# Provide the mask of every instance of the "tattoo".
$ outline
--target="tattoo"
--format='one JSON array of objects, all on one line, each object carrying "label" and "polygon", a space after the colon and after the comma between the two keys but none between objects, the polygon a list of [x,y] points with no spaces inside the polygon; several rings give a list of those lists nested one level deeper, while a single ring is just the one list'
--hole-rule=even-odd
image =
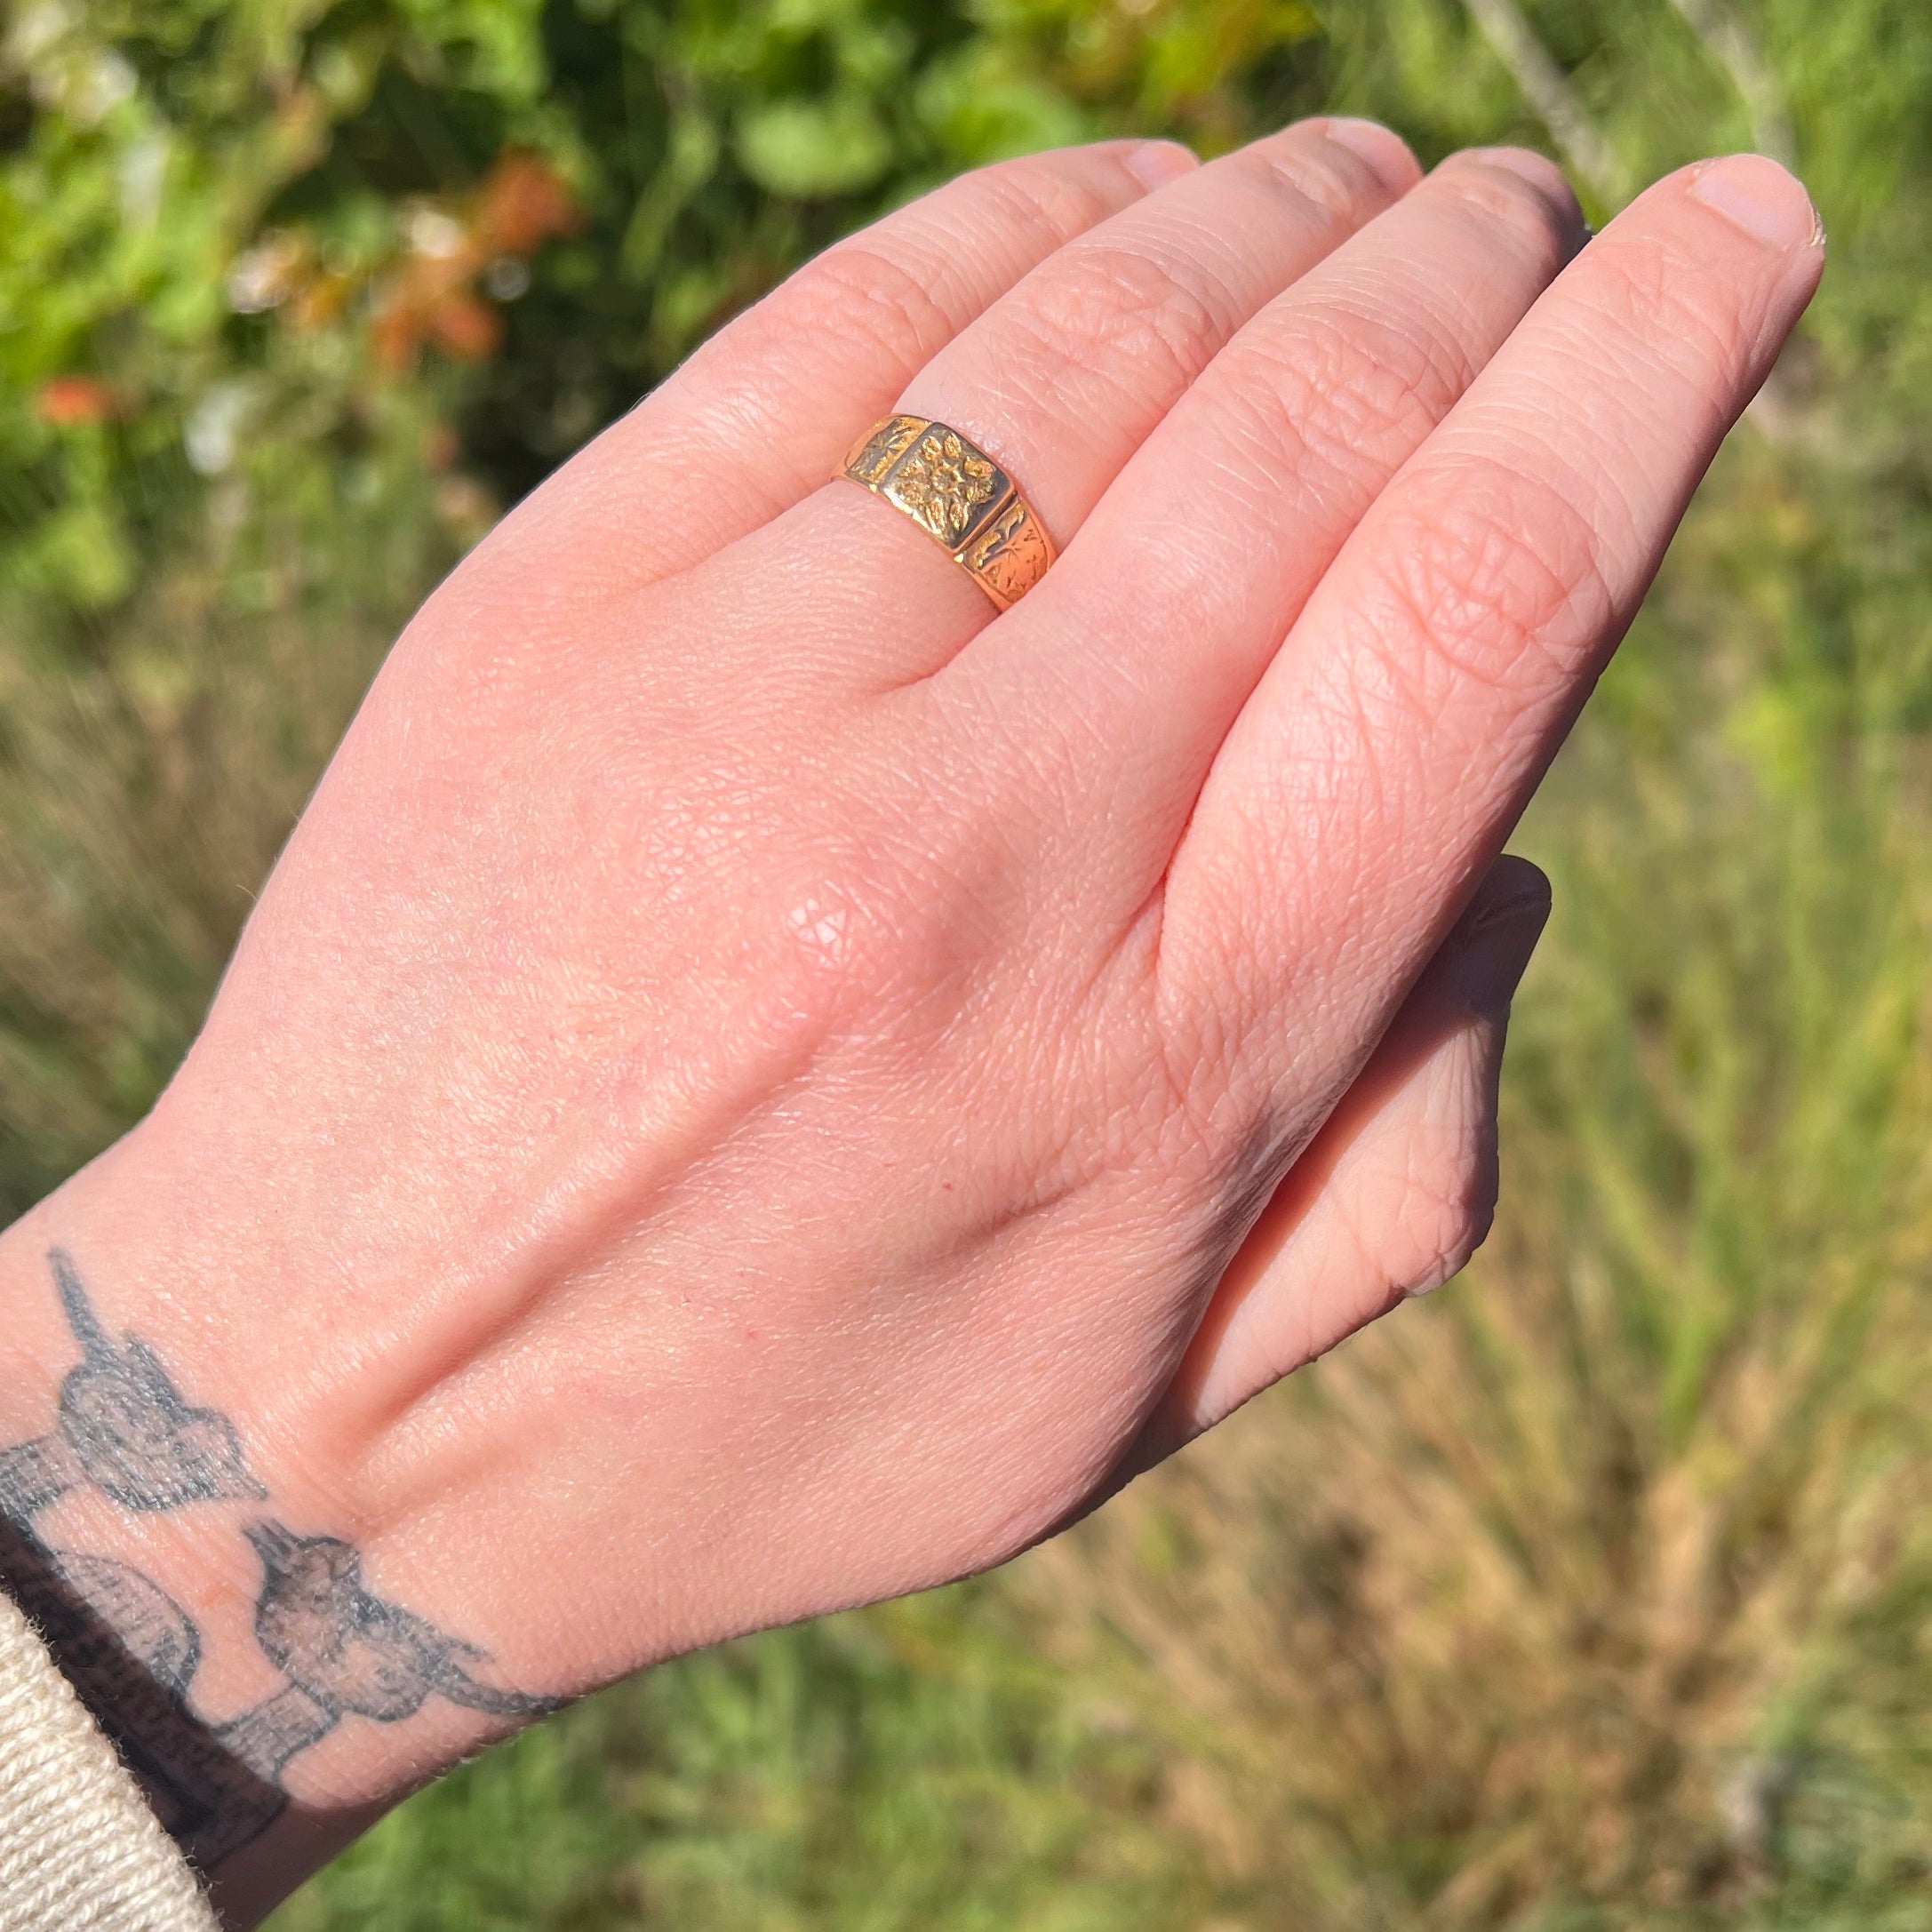
[{"label": "tattoo", "polygon": [[363,1584],[361,1559],[351,1545],[329,1537],[299,1537],[276,1522],[257,1522],[245,1532],[264,1563],[265,1579],[257,1601],[255,1631],[263,1652],[320,1707],[339,1715],[356,1714],[379,1721],[397,1721],[413,1714],[432,1694],[491,1716],[525,1720],[547,1713],[555,1704],[478,1683],[467,1666],[487,1660],[485,1652],[441,1633],[425,1620],[371,1593]]},{"label": "tattoo", "polygon": [[171,1510],[196,1501],[266,1498],[267,1492],[248,1470],[233,1425],[217,1410],[190,1406],[148,1345],[131,1333],[116,1343],[97,1317],[68,1255],[57,1249],[49,1257],[62,1304],[83,1354],[60,1384],[57,1433],[8,1450],[0,1464],[0,1507],[17,1521],[31,1517],[70,1488],[89,1481],[125,1509],[142,1513]]},{"label": "tattoo", "polygon": [[292,1684],[214,1728],[216,1736],[238,1760],[256,1769],[261,1776],[273,1781],[293,1757],[327,1735],[338,1722],[338,1714],[318,1704],[307,1692]]},{"label": "tattoo", "polygon": [[164,1827],[202,1869],[210,1870],[260,1833],[286,1808],[287,1795],[198,1720],[186,1697],[201,1655],[202,1637],[191,1617],[148,1577],[112,1560],[47,1548],[18,1524],[0,1522],[0,1579],[44,1640],[52,1655],[139,1783]]},{"label": "tattoo", "polygon": [[60,1665],[145,1788],[164,1825],[204,1871],[255,1839],[289,1803],[280,1776],[290,1761],[350,1718],[399,1723],[434,1696],[501,1720],[531,1721],[563,1703],[491,1686],[473,1674],[488,1655],[368,1589],[359,1551],[339,1537],[300,1535],[272,1519],[248,1521],[241,1530],[263,1565],[253,1618],[255,1641],[287,1684],[237,1716],[210,1722],[189,1701],[204,1639],[193,1618],[148,1577],[116,1559],[52,1548],[37,1535],[35,1520],[70,1490],[91,1485],[131,1513],[168,1512],[195,1504],[266,1500],[269,1492],[248,1469],[235,1425],[218,1409],[191,1406],[148,1345],[130,1333],[116,1340],[98,1318],[68,1256],[56,1249],[48,1260],[83,1358],[61,1381],[53,1431],[0,1452],[0,1581],[37,1625]]},{"label": "tattoo", "polygon": [[527,1721],[550,1713],[562,1701],[532,1697],[477,1683],[466,1666],[486,1659],[483,1651],[443,1634],[423,1618],[371,1594],[363,1584],[361,1559],[351,1545],[331,1537],[301,1537],[275,1521],[251,1523],[244,1532],[264,1563],[264,1580],[256,1602],[255,1633],[261,1649],[291,1681],[289,1687],[218,1729],[236,1754],[265,1776],[275,1776],[290,1759],[326,1735],[347,1714],[392,1723],[413,1715],[433,1693],[492,1717]]},{"label": "tattoo", "polygon": [[85,1479],[84,1468],[63,1436],[56,1433],[0,1450],[0,1514],[15,1522],[26,1522],[70,1489],[79,1486]]},{"label": "tattoo", "polygon": [[102,1623],[117,1633],[118,1641],[156,1681],[177,1696],[185,1695],[200,1661],[201,1639],[198,1628],[180,1606],[140,1572],[111,1558],[52,1549],[46,1554],[65,1585]]}]

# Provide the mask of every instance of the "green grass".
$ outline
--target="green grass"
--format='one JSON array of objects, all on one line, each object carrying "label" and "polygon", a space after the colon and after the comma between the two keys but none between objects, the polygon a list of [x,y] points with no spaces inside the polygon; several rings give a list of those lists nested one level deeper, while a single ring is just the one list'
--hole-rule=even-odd
[{"label": "green grass", "polygon": [[976,1932],[1027,1924],[1062,1932],[1170,1925],[1198,1864],[1162,1830],[1161,1758],[1153,1737],[1114,1706],[1083,1707],[1029,1650],[1009,1610],[983,1586],[774,1635],[690,1660],[606,1695],[421,1796],[372,1834],[276,1921],[288,1928],[598,1927],[649,1920],[721,1928],[928,1926]]},{"label": "green grass", "polygon": [[[595,1700],[420,1794],[284,1909],[283,1927],[1043,1928],[1307,1928],[1312,1932],[1932,1927],[1932,1451],[1924,1391],[1932,1382],[1932,14],[1899,0],[1549,2],[1527,9],[1599,140],[1594,210],[1694,151],[1790,139],[1833,235],[1828,283],[1806,332],[1712,475],[1649,605],[1517,842],[1554,875],[1555,918],[1518,1004],[1505,1093],[1505,1202],[1496,1237],[1464,1281],[1338,1353],[1063,1539],[990,1581],[686,1660]],[[245,903],[387,635],[448,547],[427,507],[387,545],[304,523],[275,574],[188,547],[152,566],[146,595],[91,622],[81,654],[17,621],[0,653],[0,1188],[22,1203],[137,1112],[188,1034]],[[994,48],[1052,44],[1042,70],[1088,124],[1150,116],[1233,140],[1272,103],[1320,97],[1387,115],[1432,153],[1458,140],[1546,135],[1456,0],[1353,0],[1273,59],[1257,6],[991,0],[971,16]],[[1174,25],[1118,54],[1123,20]]]}]

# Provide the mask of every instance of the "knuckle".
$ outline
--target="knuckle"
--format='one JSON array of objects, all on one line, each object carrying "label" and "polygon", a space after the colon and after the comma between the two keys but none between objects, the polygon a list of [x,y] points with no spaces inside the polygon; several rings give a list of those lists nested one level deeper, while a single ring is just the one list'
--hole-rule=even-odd
[{"label": "knuckle", "polygon": [[927,284],[907,267],[863,243],[851,243],[827,251],[793,277],[772,299],[762,304],[746,317],[779,339],[817,339],[827,335],[857,340],[894,364],[914,368],[934,354],[953,333],[953,320]]},{"label": "knuckle", "polygon": [[1025,360],[1036,374],[1058,385],[1069,371],[1120,372],[1145,389],[1151,371],[1170,382],[1191,382],[1228,331],[1232,304],[1212,271],[1194,262],[1183,273],[1140,250],[1098,243],[1066,251],[1074,259],[1056,262],[1026,299],[1022,322],[1034,349]]},{"label": "knuckle", "polygon": [[1469,1051],[1456,1050],[1426,1073],[1405,1123],[1389,1132],[1375,1162],[1376,1170],[1354,1194],[1353,1241],[1375,1275],[1393,1296],[1424,1294],[1458,1273],[1484,1241],[1493,1224],[1498,1189],[1497,1143],[1493,1078]]},{"label": "knuckle", "polygon": [[1383,535],[1377,586],[1384,623],[1378,627],[1384,669],[1400,676],[1406,668],[1424,679],[1421,700],[1433,703],[1439,677],[1512,687],[1548,674],[1549,666],[1609,620],[1613,603],[1602,576],[1594,535],[1585,519],[1556,494],[1493,467],[1474,475],[1459,473],[1427,515],[1409,515]]},{"label": "knuckle", "polygon": [[1296,138],[1279,144],[1264,144],[1248,152],[1253,165],[1264,171],[1271,184],[1309,206],[1329,227],[1351,228],[1369,210],[1387,201],[1388,190],[1366,161],[1341,143],[1324,137],[1313,140]]},{"label": "knuckle", "polygon": [[[1105,193],[1101,185],[1101,156],[1090,148],[1041,156],[1022,156],[995,163],[964,178],[958,187],[972,188],[975,200],[985,199],[990,205],[970,212],[972,224],[990,222],[1058,243],[1080,233],[1114,211],[1119,196]],[[1124,172],[1117,161],[1109,161],[1111,172]]]},{"label": "knuckle", "polygon": [[1452,338],[1432,327],[1405,326],[1325,307],[1300,312],[1292,329],[1257,339],[1230,394],[1233,406],[1249,418],[1246,434],[1265,445],[1269,473],[1278,473],[1286,451],[1297,470],[1308,464],[1324,475],[1370,478],[1385,475],[1423,438],[1468,383],[1471,367]]},{"label": "knuckle", "polygon": [[949,261],[966,252],[977,236],[997,234],[1008,246],[993,253],[1048,254],[1112,212],[1121,197],[1108,191],[1103,157],[1088,149],[1057,155],[1020,157],[991,164],[946,185],[890,236],[881,231],[850,239],[814,259],[724,332],[728,336],[809,339],[826,332],[878,349],[895,363],[914,368],[944,345],[964,318],[952,311],[941,292],[958,277],[947,274]]},{"label": "knuckle", "polygon": [[1497,1172],[1492,1137],[1464,1146],[1448,1157],[1427,1162],[1421,1171],[1414,1173],[1385,1238],[1384,1269],[1391,1288],[1405,1296],[1426,1293],[1459,1273],[1484,1241],[1493,1224],[1497,1194]]},{"label": "knuckle", "polygon": [[1648,370],[1673,375],[1708,412],[1712,394],[1728,393],[1748,363],[1754,332],[1752,319],[1740,311],[1737,292],[1664,244],[1624,250],[1607,259],[1603,272],[1593,278],[1588,294],[1593,341],[1626,346],[1626,354],[1641,354]]}]

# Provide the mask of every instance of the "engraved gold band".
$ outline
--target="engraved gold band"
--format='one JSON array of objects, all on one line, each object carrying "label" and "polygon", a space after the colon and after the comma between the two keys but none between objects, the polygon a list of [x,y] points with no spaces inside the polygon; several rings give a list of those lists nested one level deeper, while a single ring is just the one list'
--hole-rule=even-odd
[{"label": "engraved gold band", "polygon": [[890,416],[862,437],[849,452],[840,473],[886,499],[922,526],[954,556],[1002,611],[1018,600],[1045,572],[1057,555],[1050,535],[1005,470],[966,437],[943,423],[909,414]]}]

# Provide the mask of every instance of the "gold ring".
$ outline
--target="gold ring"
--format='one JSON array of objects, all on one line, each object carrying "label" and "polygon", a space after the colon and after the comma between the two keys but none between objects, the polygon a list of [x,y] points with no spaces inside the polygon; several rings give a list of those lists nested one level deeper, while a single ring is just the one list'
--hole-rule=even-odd
[{"label": "gold ring", "polygon": [[871,429],[849,452],[840,473],[894,505],[926,530],[970,573],[999,610],[1005,611],[1035,584],[1055,560],[1055,547],[1042,523],[1003,468],[962,434],[942,423],[914,415],[895,414]]}]

